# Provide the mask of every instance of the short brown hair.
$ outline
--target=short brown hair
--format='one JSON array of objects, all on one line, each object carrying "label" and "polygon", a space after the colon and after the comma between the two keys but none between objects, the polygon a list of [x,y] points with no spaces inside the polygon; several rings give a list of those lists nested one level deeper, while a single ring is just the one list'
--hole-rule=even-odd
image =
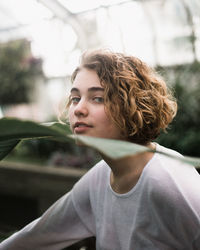
[{"label": "short brown hair", "polygon": [[104,97],[105,101],[105,110],[108,115],[117,125],[120,129],[123,135],[130,141],[140,144],[146,144],[157,138],[161,130],[165,130],[176,114],[177,108],[176,101],[167,87],[165,82],[157,73],[138,58],[120,53],[115,53],[109,50],[97,50],[85,52],[82,56],[80,66],[72,73],[72,82],[73,82],[78,72],[83,68],[93,70],[96,72],[105,91]]}]

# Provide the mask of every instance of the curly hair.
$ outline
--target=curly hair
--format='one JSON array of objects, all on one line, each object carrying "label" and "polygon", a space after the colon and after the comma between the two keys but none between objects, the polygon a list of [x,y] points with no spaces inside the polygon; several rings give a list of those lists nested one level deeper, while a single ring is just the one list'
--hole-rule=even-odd
[{"label": "curly hair", "polygon": [[76,76],[81,69],[84,68],[96,71],[101,83],[105,90],[104,95],[105,112],[117,125],[121,131],[122,135],[129,141],[144,145],[157,138],[162,129],[165,131],[168,125],[173,119],[176,114],[177,108],[177,104],[171,92],[167,87],[165,82],[155,71],[142,61],[135,57],[119,53],[115,53],[109,50],[97,50],[85,52],[82,56],[80,65],[73,73],[71,78],[73,83]]}]

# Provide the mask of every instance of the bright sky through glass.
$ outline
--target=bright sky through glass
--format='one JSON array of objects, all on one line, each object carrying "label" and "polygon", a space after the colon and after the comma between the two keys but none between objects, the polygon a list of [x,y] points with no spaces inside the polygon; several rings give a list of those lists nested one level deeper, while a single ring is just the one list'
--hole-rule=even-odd
[{"label": "bright sky through glass", "polygon": [[[78,15],[74,17],[74,22],[79,25],[79,29],[74,30],[74,27],[68,22],[69,16],[64,21],[51,11],[45,6],[51,3],[55,4],[54,0],[0,0],[0,42],[4,42],[10,38],[26,38],[32,41],[32,51],[34,56],[42,57],[43,61],[44,72],[48,76],[63,76],[71,74],[72,70],[77,64],[82,50],[91,48],[90,43],[94,40],[98,47],[106,47],[117,51],[129,53],[139,57],[143,60],[152,65],[158,64],[163,65],[167,65],[192,62],[193,58],[190,40],[191,28],[188,24],[186,13],[180,0],[175,0],[159,1],[161,0],[145,1],[115,0],[57,0],[69,11],[73,13],[78,13],[84,11],[88,11],[87,13],[81,15],[80,21],[84,23],[78,24]],[[185,0],[193,4],[193,19],[196,31],[196,45],[197,57],[200,58],[200,50],[199,33],[200,17],[197,13],[200,8],[197,0],[194,6],[194,0]],[[87,30],[88,24],[92,24],[91,30]],[[10,27],[12,31],[6,32]],[[94,8],[94,12],[90,11]],[[75,47],[78,43],[79,47]],[[79,46],[84,43],[84,46]],[[81,31],[84,36],[81,35]],[[123,3],[119,5],[116,4]]]},{"label": "bright sky through glass", "polygon": [[66,7],[69,11],[73,13],[77,13],[86,11],[101,7],[101,6],[105,6],[114,5],[120,3],[128,2],[131,0],[57,0]]}]

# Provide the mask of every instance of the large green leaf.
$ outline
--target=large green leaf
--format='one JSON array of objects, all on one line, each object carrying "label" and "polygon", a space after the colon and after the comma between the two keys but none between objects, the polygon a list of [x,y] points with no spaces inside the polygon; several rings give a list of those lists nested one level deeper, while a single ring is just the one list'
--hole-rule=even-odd
[{"label": "large green leaf", "polygon": [[11,150],[12,152],[12,149],[21,141],[19,140],[12,139],[10,140],[0,140],[0,160],[4,158]]},{"label": "large green leaf", "polygon": [[[2,118],[0,121],[0,160],[4,158],[17,144],[21,140],[25,139],[42,138],[46,138],[54,140],[68,141],[71,139],[80,141],[83,144],[93,148],[110,158],[117,159],[135,154],[140,152],[153,151],[147,147],[132,143],[124,141],[107,139],[91,137],[87,136],[76,136],[72,135],[69,126],[67,125],[56,122],[52,123],[41,124],[34,122],[30,121],[26,121],[12,118]],[[179,160],[196,166],[200,166],[200,158],[174,156],[173,154],[164,154],[169,157],[174,158]],[[157,152],[163,154],[163,152],[155,151],[152,152]]]},{"label": "large green leaf", "polygon": [[82,144],[86,145],[95,149],[99,152],[111,158],[116,159],[121,158],[132,155],[136,153],[149,151],[153,151],[147,147],[132,143],[124,141],[118,140],[106,139],[93,137],[85,136],[76,136],[72,135],[70,137],[81,142]]},{"label": "large green leaf", "polygon": [[3,118],[1,119],[0,120],[0,140],[17,139],[23,139],[28,138],[26,139],[45,137],[60,137],[64,136],[65,139],[67,135],[71,134],[69,126],[57,122],[41,124],[32,121],[16,119],[14,118]]},{"label": "large green leaf", "polygon": [[169,157],[183,162],[189,164],[196,166],[198,168],[200,168],[200,158],[192,157],[185,156],[185,157],[180,156],[169,153],[167,153],[157,150],[151,150],[150,148],[136,144],[130,142],[117,140],[105,139],[86,136],[69,136],[73,138],[74,138],[82,143],[95,149],[101,153],[113,159],[117,159],[132,155],[137,153],[144,152],[156,152],[165,155]]},{"label": "large green leaf", "polygon": [[0,120],[0,160],[1,160],[21,141],[19,140],[38,138],[50,138],[53,140],[65,141],[69,141],[71,137],[67,137],[67,135],[71,134],[69,126],[57,122],[53,123],[47,123],[43,125],[35,122],[16,119],[14,118],[3,118],[1,119]]}]

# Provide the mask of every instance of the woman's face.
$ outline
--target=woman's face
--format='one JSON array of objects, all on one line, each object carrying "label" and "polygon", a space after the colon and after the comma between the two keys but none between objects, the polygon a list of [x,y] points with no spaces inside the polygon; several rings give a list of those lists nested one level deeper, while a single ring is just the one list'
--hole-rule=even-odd
[{"label": "woman's face", "polygon": [[71,103],[69,109],[69,120],[71,129],[74,134],[80,135],[84,135],[103,138],[118,139],[123,139],[119,129],[113,121],[109,118],[105,112],[104,101],[104,89],[101,84],[98,76],[95,71],[82,68],[78,73],[74,81],[71,91],[71,97],[70,95]]}]

